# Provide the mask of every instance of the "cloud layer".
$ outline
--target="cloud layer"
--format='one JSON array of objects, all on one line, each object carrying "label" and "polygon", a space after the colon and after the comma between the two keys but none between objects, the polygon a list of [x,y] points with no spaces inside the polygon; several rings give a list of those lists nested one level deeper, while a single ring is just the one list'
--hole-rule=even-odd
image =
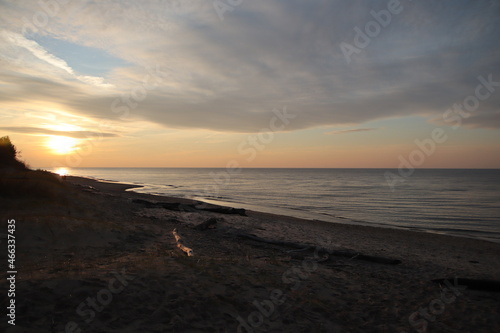
[{"label": "cloud layer", "polygon": [[14,127],[11,126],[7,127],[0,127],[0,130],[3,130],[11,132],[27,134],[46,135],[58,136],[62,136],[80,139],[112,137],[116,137],[119,135],[112,133],[97,132],[87,131],[60,131],[41,128],[31,127]]},{"label": "cloud layer", "polygon": [[[44,9],[30,2],[11,0],[0,3],[0,64],[0,109],[25,108],[38,104],[97,119],[113,119],[122,121],[145,120],[173,128],[198,128],[234,132],[254,132],[266,127],[273,115],[272,110],[285,106],[296,117],[285,130],[344,125],[355,125],[378,119],[419,115],[434,119],[455,103],[474,93],[478,76],[492,74],[494,81],[500,81],[500,45],[497,41],[500,31],[500,6],[494,1],[443,1],[439,2],[401,1],[401,11],[358,53],[348,63],[339,45],[343,42],[354,44],[356,26],[362,30],[374,18],[370,11],[378,12],[387,8],[388,1],[320,1],[308,2],[296,0],[256,1],[247,0],[225,13],[222,22],[210,1],[79,1]],[[45,36],[103,50],[131,65],[115,68],[103,78],[77,72],[56,55],[48,53],[44,46],[36,43],[36,36]],[[464,122],[467,127],[500,128],[500,92],[481,102],[479,110]]]},{"label": "cloud layer", "polygon": [[377,130],[377,128],[359,128],[355,129],[341,130],[327,132],[324,134],[331,135],[347,134],[350,133],[363,132]]}]

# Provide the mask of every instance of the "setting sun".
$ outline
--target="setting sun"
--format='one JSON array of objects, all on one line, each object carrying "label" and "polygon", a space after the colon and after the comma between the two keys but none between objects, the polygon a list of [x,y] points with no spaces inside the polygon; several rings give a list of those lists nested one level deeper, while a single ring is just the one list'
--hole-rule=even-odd
[{"label": "setting sun", "polygon": [[47,143],[47,147],[51,149],[54,153],[64,155],[62,154],[67,154],[72,152],[76,150],[77,148],[78,140],[73,138],[61,136],[52,136],[48,139]]}]

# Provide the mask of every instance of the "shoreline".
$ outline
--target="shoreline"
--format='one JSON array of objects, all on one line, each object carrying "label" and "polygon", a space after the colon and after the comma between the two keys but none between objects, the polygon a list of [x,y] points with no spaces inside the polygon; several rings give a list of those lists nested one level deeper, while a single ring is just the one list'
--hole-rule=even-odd
[{"label": "shoreline", "polygon": [[[475,236],[444,231],[414,227],[407,227],[395,225],[361,221],[353,220],[348,218],[331,216],[326,216],[323,214],[312,213],[308,211],[302,210],[300,214],[294,214],[293,209],[268,207],[221,200],[214,200],[201,198],[198,200],[212,204],[237,208],[244,208],[256,212],[266,213],[276,215],[296,218],[306,221],[316,221],[320,222],[338,224],[389,229],[403,230],[413,232],[432,234],[440,235],[459,238],[473,239],[500,244],[500,239],[494,238]],[[304,216],[307,215],[313,215],[318,218],[313,217],[309,218]],[[332,220],[322,219],[323,216],[331,218]]]},{"label": "shoreline", "polygon": [[219,206],[224,206],[236,208],[243,208],[251,211],[271,214],[279,216],[301,219],[305,221],[317,221],[327,223],[345,224],[350,225],[390,229],[402,230],[420,233],[433,234],[461,238],[479,240],[493,243],[500,244],[500,239],[496,238],[476,236],[455,232],[444,231],[414,227],[409,227],[387,224],[366,222],[353,220],[348,218],[332,216],[305,211],[294,211],[293,209],[277,207],[269,207],[243,203],[230,201],[206,199],[207,198],[195,198],[173,197],[161,194],[152,194],[133,191],[137,188],[142,188],[145,186],[117,181],[80,176],[67,176],[70,177],[81,178],[103,183],[122,185],[125,191],[131,191],[138,193],[167,198],[170,200],[187,200],[200,201]]},{"label": "shoreline", "polygon": [[[461,331],[490,332],[499,330],[500,288],[495,290],[500,276],[500,244],[473,239],[387,228],[316,221],[252,211],[208,210],[215,207],[195,200],[138,193],[128,190],[139,185],[104,182],[88,178],[67,176],[61,184],[64,188],[59,197],[34,199],[12,198],[0,202],[1,228],[6,229],[6,219],[16,219],[18,279],[16,283],[17,328],[24,332],[65,331],[70,327],[84,331],[127,332],[260,332],[304,331],[313,332],[412,332],[427,327],[429,331]],[[195,252],[190,258],[177,245],[173,230],[182,237],[183,244]],[[202,229],[196,226],[209,220],[216,221],[215,228]],[[116,289],[117,276],[124,281],[120,292],[109,292]],[[485,292],[476,289],[484,282],[493,281]],[[93,310],[89,300],[95,301],[101,311]],[[432,314],[432,321],[420,313],[425,310]],[[433,307],[440,302],[442,306],[437,312]]]},{"label": "shoreline", "polygon": [[[434,257],[440,257],[438,253],[450,263],[454,260],[445,256],[444,251],[440,251],[439,247],[443,244],[450,243],[462,243],[464,247],[490,246],[499,248],[498,256],[500,260],[500,243],[478,238],[466,237],[423,231],[412,230],[401,227],[388,227],[377,225],[365,225],[309,219],[286,215],[250,210],[246,210],[248,216],[264,220],[271,220],[284,221],[295,226],[301,230],[314,228],[316,233],[320,234],[326,230],[338,234],[342,234],[345,239],[350,238],[350,241],[344,241],[336,246],[363,251],[367,251],[375,254],[398,253],[405,246],[405,242],[410,238],[412,243],[425,244],[435,253]],[[204,201],[191,199],[135,192],[132,190],[143,186],[116,182],[103,181],[85,177],[69,176],[71,181],[81,185],[94,186],[99,190],[116,192],[129,197],[145,198],[152,201],[172,203],[179,202],[183,204],[200,203]],[[418,256],[417,253],[424,256],[429,255],[429,250],[424,251],[420,248],[413,251],[413,256]],[[392,241],[385,244],[386,248],[382,249],[374,249],[375,244],[381,244],[388,240]],[[308,242],[306,238],[294,235],[296,241]],[[277,238],[283,237],[277,232],[271,236]],[[497,276],[500,276],[500,265],[497,265]],[[221,205],[207,203],[210,205],[224,207]],[[235,208],[242,208],[234,204]]]}]

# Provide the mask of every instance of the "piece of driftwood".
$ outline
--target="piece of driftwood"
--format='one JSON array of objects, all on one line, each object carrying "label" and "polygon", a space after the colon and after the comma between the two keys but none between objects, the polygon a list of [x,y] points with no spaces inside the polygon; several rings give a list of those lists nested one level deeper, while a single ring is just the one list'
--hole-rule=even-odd
[{"label": "piece of driftwood", "polygon": [[176,203],[170,203],[160,202],[156,203],[141,199],[135,199],[131,202],[143,205],[147,208],[162,208],[174,211],[189,212],[193,212],[199,210],[219,213],[224,214],[237,214],[242,216],[246,216],[246,212],[245,209],[220,206],[196,207],[196,204],[189,204],[174,202]]},{"label": "piece of driftwood", "polygon": [[174,202],[176,203],[170,203],[160,202],[156,203],[141,199],[135,199],[131,202],[136,203],[143,205],[147,208],[163,208],[169,210],[176,211],[180,211],[182,212],[187,211],[191,212],[197,210],[194,204],[189,204]]},{"label": "piece of driftwood", "polygon": [[325,253],[332,255],[350,258],[351,259],[361,260],[378,263],[385,264],[396,265],[401,263],[401,261],[397,259],[368,255],[362,254],[354,251],[348,250],[334,250],[318,247],[314,247],[309,245],[303,244],[284,241],[279,241],[266,239],[252,235],[243,233],[239,233],[237,236],[269,244],[295,248],[297,249],[304,250],[314,251],[320,254]]},{"label": "piece of driftwood", "polygon": [[188,247],[184,246],[182,238],[178,235],[176,228],[174,228],[174,230],[172,232],[176,241],[177,245],[178,248],[189,256],[194,256],[194,253],[192,249]]},{"label": "piece of driftwood", "polygon": [[168,218],[166,221],[170,223],[176,224],[180,224],[183,222],[175,218]]},{"label": "piece of driftwood", "polygon": [[221,206],[212,206],[214,207],[209,207],[197,208],[200,210],[224,214],[235,214],[243,216],[247,216],[246,213],[245,209],[240,208],[236,208]]},{"label": "piece of driftwood", "polygon": [[193,229],[203,231],[201,230],[211,229],[215,228],[218,221],[218,219],[214,217],[211,217],[205,221],[195,226]]},{"label": "piece of driftwood", "polygon": [[140,204],[146,207],[147,208],[158,208],[160,207],[158,203],[154,203],[146,200],[140,199],[135,199],[131,201],[134,203]]},{"label": "piece of driftwood", "polygon": [[451,284],[457,287],[465,287],[468,289],[473,290],[495,292],[500,292],[500,281],[483,279],[456,278],[451,278],[447,279],[435,279],[431,281],[441,284],[445,283],[445,280],[449,282],[446,284]]}]

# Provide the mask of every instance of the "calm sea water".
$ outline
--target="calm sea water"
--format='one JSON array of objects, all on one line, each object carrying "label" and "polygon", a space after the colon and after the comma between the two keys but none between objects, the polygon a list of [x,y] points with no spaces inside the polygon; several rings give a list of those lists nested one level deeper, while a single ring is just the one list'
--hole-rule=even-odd
[{"label": "calm sea water", "polygon": [[200,200],[261,211],[335,222],[403,228],[461,236],[479,238],[500,242],[500,170],[484,170],[432,169],[418,170],[392,190],[387,183],[382,169],[243,169],[238,173],[230,174],[224,169],[156,168],[76,168],[67,170],[72,175],[143,185],[134,192],[193,198]]}]

